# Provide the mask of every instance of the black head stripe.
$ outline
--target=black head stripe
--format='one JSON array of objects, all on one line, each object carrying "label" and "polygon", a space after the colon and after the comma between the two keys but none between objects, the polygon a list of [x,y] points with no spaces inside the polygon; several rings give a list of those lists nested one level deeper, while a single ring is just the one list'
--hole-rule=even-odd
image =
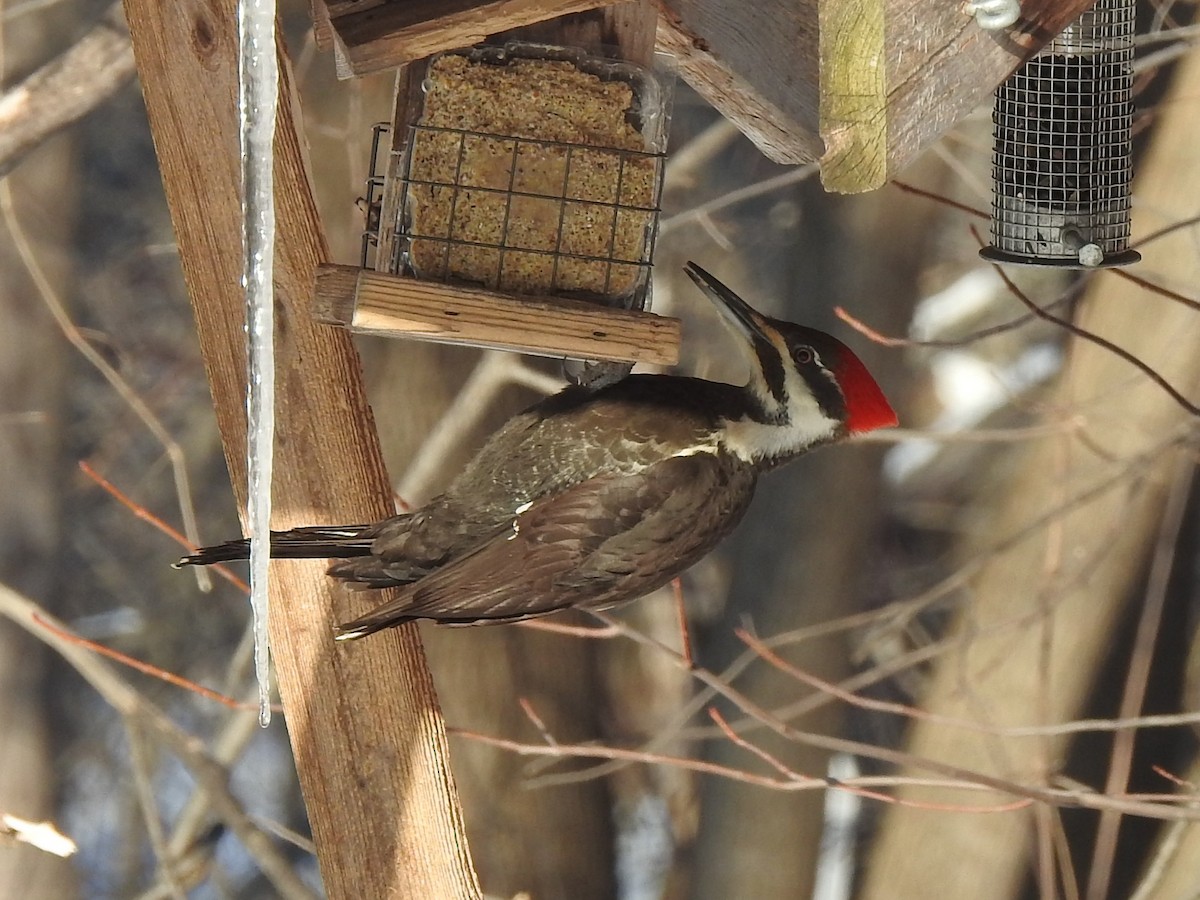
[{"label": "black head stripe", "polygon": [[771,342],[763,338],[756,337],[753,344],[763,378],[769,392],[780,407],[786,405],[787,395],[785,384],[785,361],[781,359],[779,349]]},{"label": "black head stripe", "polygon": [[815,359],[795,364],[824,414],[835,421],[844,421],[846,412],[845,398],[833,372],[841,352],[840,347],[827,336],[820,332],[783,322],[782,334],[794,358],[797,349],[804,347],[810,348],[815,355]]},{"label": "black head stripe", "polygon": [[813,364],[802,369],[805,379],[821,409],[827,417],[840,422],[845,420],[845,401],[840,388],[833,373],[820,364]]}]

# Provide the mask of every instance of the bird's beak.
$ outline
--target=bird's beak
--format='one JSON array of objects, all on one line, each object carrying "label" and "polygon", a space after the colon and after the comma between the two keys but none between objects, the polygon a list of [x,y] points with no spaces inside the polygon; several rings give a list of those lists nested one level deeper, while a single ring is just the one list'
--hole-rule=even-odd
[{"label": "bird's beak", "polygon": [[770,344],[770,340],[765,329],[765,319],[729,288],[695,263],[689,261],[683,269],[693,281],[712,301],[727,322],[752,345],[760,341]]}]

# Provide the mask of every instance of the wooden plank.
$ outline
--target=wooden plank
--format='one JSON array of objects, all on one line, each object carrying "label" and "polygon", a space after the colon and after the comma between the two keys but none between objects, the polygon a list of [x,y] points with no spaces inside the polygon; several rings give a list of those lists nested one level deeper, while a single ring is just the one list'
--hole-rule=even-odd
[{"label": "wooden plank", "polygon": [[334,35],[331,22],[329,9],[325,0],[310,0],[314,39],[317,49],[324,53],[334,48]]},{"label": "wooden plank", "polygon": [[992,92],[1016,67],[1093,4],[1094,0],[1025,0],[1020,24],[1006,32],[986,32],[956,3],[930,3],[925,0],[760,0],[752,4],[732,4],[725,0],[660,0],[658,47],[675,58],[683,78],[775,161],[793,165],[820,160],[826,188],[843,192],[867,190],[884,184],[962,118],[987,101]]},{"label": "wooden plank", "polygon": [[[274,569],[270,631],[286,722],[328,897],[478,898],[480,894],[463,837],[462,817],[449,767],[445,731],[416,628],[409,625],[348,646],[332,642],[332,626],[389,599],[386,593],[351,594],[324,577],[324,561],[287,561]],[[127,0],[125,8],[231,477],[240,507],[245,508],[245,313],[240,285],[242,257],[237,99],[236,4],[233,0],[175,3]],[[313,324],[309,312],[314,273],[328,254],[310,185],[294,85],[285,57],[276,140],[277,255],[275,264],[278,382],[273,528],[304,524],[372,521],[393,512],[391,493],[363,391],[359,362],[346,333]]]},{"label": "wooden plank", "polygon": [[576,300],[551,297],[516,297],[486,290],[425,281],[350,267],[326,264],[318,268],[314,306],[314,317],[327,323],[345,325],[355,332],[514,351],[552,357],[566,357],[669,366],[677,364],[681,327],[680,320],[636,311],[612,309]]},{"label": "wooden plank", "polygon": [[853,190],[858,185],[877,187],[886,181],[888,147],[886,105],[885,0],[867,0],[859,3],[822,2],[820,6],[821,132],[826,150],[821,162],[822,181],[826,187],[835,190]]},{"label": "wooden plank", "polygon": [[726,0],[659,0],[658,48],[674,57],[685,81],[750,138],[768,158],[785,165],[816,162],[823,150],[818,134],[819,121],[817,0],[757,0],[753,3],[730,3]]},{"label": "wooden plank", "polygon": [[613,0],[378,0],[366,3],[353,0],[336,0],[328,3],[331,24],[353,73],[359,75],[390,68],[446,50],[470,46],[503,31],[613,4]]},{"label": "wooden plank", "polygon": [[820,161],[825,188],[845,193],[874,189],[897,175],[919,154],[967,114],[989,101],[993,91],[1014,69],[1094,4],[1094,0],[1023,0],[1021,20],[1008,32],[986,32],[955,3],[935,4],[919,0],[820,0],[819,24],[821,72],[820,133],[826,149]]}]

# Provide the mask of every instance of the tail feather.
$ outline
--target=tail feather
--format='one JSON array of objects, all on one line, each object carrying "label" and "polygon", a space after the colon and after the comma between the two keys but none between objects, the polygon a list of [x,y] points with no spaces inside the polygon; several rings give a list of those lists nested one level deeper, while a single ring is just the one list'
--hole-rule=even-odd
[{"label": "tail feather", "polygon": [[[368,525],[306,527],[271,533],[271,554],[273,558],[349,558],[369,555],[374,538],[374,526]],[[174,563],[176,568],[197,565],[205,566],[217,563],[249,558],[249,539],[243,538],[216,545],[202,548]]]},{"label": "tail feather", "polygon": [[415,621],[417,617],[409,617],[393,614],[388,615],[368,615],[349,622],[336,625],[334,629],[334,640],[340,642],[357,640],[385,629],[397,626],[410,621]]}]

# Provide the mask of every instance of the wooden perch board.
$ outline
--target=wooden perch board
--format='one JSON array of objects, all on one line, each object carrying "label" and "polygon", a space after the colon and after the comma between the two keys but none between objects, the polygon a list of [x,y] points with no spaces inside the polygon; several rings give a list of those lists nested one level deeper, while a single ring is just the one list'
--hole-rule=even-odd
[{"label": "wooden perch board", "polygon": [[1016,67],[1093,4],[1094,0],[1024,0],[1022,20],[1009,32],[986,32],[955,2],[931,3],[926,0],[760,0],[734,5],[725,0],[660,0],[658,46],[675,57],[685,80],[753,140],[767,157],[791,165],[820,160],[825,187],[840,192],[855,192],[880,187],[964,116],[988,101],[991,93]]},{"label": "wooden perch board", "polygon": [[[387,600],[387,594],[353,595],[324,576],[324,560],[281,562],[273,571],[270,635],[287,726],[327,895],[331,898],[478,898],[480,892],[467,851],[457,793],[449,769],[446,733],[416,628],[408,625],[347,646],[333,643],[332,626]],[[129,0],[124,5],[232,482],[242,510],[246,507],[245,301],[241,289],[242,253],[235,0],[182,3]],[[299,106],[285,57],[275,143],[277,372],[277,440],[272,528],[304,524],[372,521],[393,513],[392,495],[363,389],[360,366],[347,334],[313,324],[309,312],[314,272],[327,253],[296,119]]]},{"label": "wooden perch board", "polygon": [[678,362],[680,320],[641,312],[613,309],[579,301],[552,297],[521,298],[485,290],[430,282],[346,266],[322,265],[317,274],[313,316],[319,321],[343,325],[357,332],[515,351],[553,357],[568,357],[671,366]]},{"label": "wooden perch board", "polygon": [[443,51],[470,46],[500,32],[611,4],[614,0],[314,0],[314,18],[318,25],[318,45],[335,45],[346,68],[339,66],[339,76],[361,75],[393,67]]}]

